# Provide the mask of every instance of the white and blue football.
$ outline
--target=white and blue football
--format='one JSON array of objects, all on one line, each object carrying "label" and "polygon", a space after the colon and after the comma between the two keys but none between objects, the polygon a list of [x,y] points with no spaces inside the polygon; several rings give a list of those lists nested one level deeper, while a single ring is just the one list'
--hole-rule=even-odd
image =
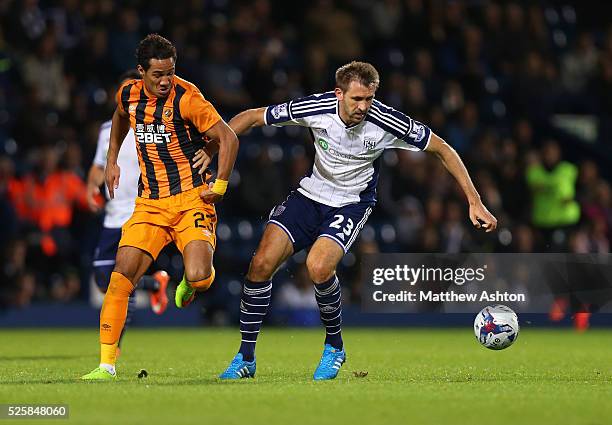
[{"label": "white and blue football", "polygon": [[479,312],[474,321],[474,330],[476,338],[482,346],[494,350],[499,350],[504,349],[510,346],[516,341],[519,331],[519,324],[517,314],[510,308],[503,305],[495,305],[485,307]]}]

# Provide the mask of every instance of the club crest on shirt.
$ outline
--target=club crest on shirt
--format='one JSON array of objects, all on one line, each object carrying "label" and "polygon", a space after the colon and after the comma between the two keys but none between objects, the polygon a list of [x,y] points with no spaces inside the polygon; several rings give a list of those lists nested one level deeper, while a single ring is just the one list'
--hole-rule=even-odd
[{"label": "club crest on shirt", "polygon": [[164,120],[170,120],[172,117],[173,113],[173,109],[171,108],[164,108],[163,112],[163,116]]},{"label": "club crest on shirt", "polygon": [[376,139],[369,138],[365,137],[367,138],[364,138],[364,146],[367,150],[371,150],[375,149],[376,145]]},{"label": "club crest on shirt", "polygon": [[137,105],[133,104],[129,106],[128,110],[130,113],[134,113],[136,110],[136,106]]}]

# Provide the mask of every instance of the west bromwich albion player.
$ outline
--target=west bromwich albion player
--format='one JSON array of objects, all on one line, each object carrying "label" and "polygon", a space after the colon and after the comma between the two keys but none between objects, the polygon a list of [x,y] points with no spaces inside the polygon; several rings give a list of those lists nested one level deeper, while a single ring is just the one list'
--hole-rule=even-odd
[{"label": "west bromwich albion player", "polygon": [[[240,307],[240,329],[242,337],[239,351],[221,378],[234,379],[255,376],[255,343],[270,301],[273,274],[288,257],[304,248],[311,246],[306,262],[309,274],[315,285],[314,289],[326,335],[323,354],[314,375],[315,380],[335,379],[346,357],[341,336],[341,291],[336,272],[336,266],[358,236],[375,204],[380,158],[385,149],[396,148],[435,153],[461,185],[469,204],[469,216],[474,226],[491,231],[497,227],[496,219],[483,204],[462,161],[456,152],[425,125],[374,99],[380,76],[372,65],[364,62],[352,62],[339,68],[336,73],[336,87],[334,91],[313,95],[272,106],[244,111],[228,122],[238,136],[253,127],[295,125],[309,127],[314,138],[316,152],[312,174],[301,180],[299,188],[290,194],[284,202],[273,209],[260,244],[251,262],[244,284]],[[204,152],[200,152],[195,167],[210,160]]]}]

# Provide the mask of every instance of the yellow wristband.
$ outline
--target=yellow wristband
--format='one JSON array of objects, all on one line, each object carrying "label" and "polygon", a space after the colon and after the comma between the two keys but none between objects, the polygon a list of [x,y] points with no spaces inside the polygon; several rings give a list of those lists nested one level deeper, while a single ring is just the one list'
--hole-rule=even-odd
[{"label": "yellow wristband", "polygon": [[215,193],[223,196],[226,192],[228,185],[228,181],[217,179],[216,179],[211,190],[211,191]]}]

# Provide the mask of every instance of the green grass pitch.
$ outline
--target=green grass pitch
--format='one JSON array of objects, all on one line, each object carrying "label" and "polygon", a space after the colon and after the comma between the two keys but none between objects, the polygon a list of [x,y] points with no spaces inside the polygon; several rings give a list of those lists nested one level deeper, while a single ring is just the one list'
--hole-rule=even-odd
[{"label": "green grass pitch", "polygon": [[[97,330],[0,330],[0,403],[67,403],[70,409],[70,420],[56,420],[51,423],[100,424],[121,423],[156,424],[192,423],[203,424],[433,424],[577,424],[600,425],[612,423],[612,330],[593,330],[581,335],[569,330],[523,329],[515,345],[504,351],[494,352],[479,346],[469,329],[344,329],[348,360],[336,381],[314,382],[311,377],[322,350],[322,330],[264,329],[259,340],[257,377],[252,380],[221,382],[215,379],[232,358],[239,342],[239,332],[231,329],[132,329],[128,330],[118,367],[119,379],[112,383],[84,383],[77,378],[98,365]],[[141,369],[146,369],[150,376],[140,379],[136,376]],[[23,421],[0,420],[0,423],[28,423]],[[356,377],[353,372],[366,372],[367,377]],[[38,424],[52,421],[29,421]]]}]

